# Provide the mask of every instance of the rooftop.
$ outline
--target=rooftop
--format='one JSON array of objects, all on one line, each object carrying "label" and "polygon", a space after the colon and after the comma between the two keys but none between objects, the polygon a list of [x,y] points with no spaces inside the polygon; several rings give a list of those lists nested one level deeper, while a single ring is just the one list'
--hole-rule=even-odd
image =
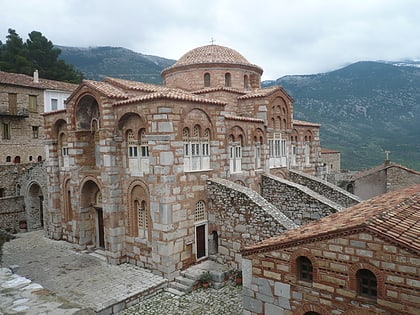
[{"label": "rooftop", "polygon": [[25,87],[47,90],[47,89],[65,91],[72,92],[79,86],[76,84],[39,78],[37,83],[35,82],[34,77],[28,75],[15,73],[11,73],[0,71],[0,84],[6,84]]},{"label": "rooftop", "polygon": [[261,252],[266,252],[282,248],[290,247],[325,239],[329,239],[344,235],[349,235],[363,231],[372,234],[409,251],[420,254],[420,185],[415,185],[407,188],[387,193],[373,198],[339,212],[323,218],[317,221],[286,232],[276,237],[270,238],[259,243],[247,247],[243,249],[242,254],[245,256]]}]

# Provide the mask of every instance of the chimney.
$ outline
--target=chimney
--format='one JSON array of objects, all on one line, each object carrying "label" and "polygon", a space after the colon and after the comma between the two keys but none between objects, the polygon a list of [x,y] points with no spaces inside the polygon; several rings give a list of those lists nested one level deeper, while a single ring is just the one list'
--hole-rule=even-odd
[{"label": "chimney", "polygon": [[39,83],[39,77],[38,70],[35,70],[33,74],[33,82],[35,83]]},{"label": "chimney", "polygon": [[386,160],[385,158],[384,165],[386,166],[390,165],[390,160],[389,156],[391,152],[392,151],[385,150]]}]

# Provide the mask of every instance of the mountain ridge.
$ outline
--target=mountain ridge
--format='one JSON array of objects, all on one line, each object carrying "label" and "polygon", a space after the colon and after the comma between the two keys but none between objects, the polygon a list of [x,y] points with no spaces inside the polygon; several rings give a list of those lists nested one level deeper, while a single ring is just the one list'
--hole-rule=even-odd
[{"label": "mountain ridge", "polygon": [[[385,158],[385,151],[392,151],[390,156],[392,161],[420,171],[420,122],[420,61],[401,60],[403,61],[359,61],[329,72],[313,74],[283,76],[275,80],[263,81],[262,86],[280,85],[294,98],[294,119],[316,122],[321,124],[321,147],[342,151],[342,169],[360,170],[381,164]],[[82,72],[87,79],[100,80],[107,76],[162,85],[160,74],[163,69],[172,65],[177,61],[161,57],[137,53],[125,48],[108,46],[83,48],[58,46],[62,50],[61,58]]]}]

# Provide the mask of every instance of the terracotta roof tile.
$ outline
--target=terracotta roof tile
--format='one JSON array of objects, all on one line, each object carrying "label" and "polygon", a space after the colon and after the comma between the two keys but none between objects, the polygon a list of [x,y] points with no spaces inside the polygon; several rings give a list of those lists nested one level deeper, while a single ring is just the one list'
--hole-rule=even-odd
[{"label": "terracotta roof tile", "polygon": [[256,98],[265,97],[277,91],[284,91],[281,87],[277,86],[272,86],[274,87],[265,88],[261,88],[253,90],[246,94],[240,97],[237,98],[239,99],[247,99]]},{"label": "terracotta roof tile", "polygon": [[382,164],[370,169],[364,170],[357,173],[352,176],[351,180],[356,180],[383,170],[394,167],[397,168],[404,170],[410,173],[420,175],[420,172],[410,169],[398,164],[394,163],[391,163],[387,164]]},{"label": "terracotta roof tile", "polygon": [[193,92],[195,94],[201,94],[220,91],[225,91],[243,95],[247,93],[242,90],[240,90],[228,87],[221,86],[219,87],[210,87],[198,90]]},{"label": "terracotta roof tile", "polygon": [[229,120],[246,121],[251,122],[264,123],[264,120],[262,119],[250,117],[239,116],[229,115],[225,115],[225,118]]},{"label": "terracotta roof tile", "polygon": [[45,90],[47,89],[65,91],[71,92],[75,90],[79,85],[75,84],[64,82],[39,78],[38,82],[34,82],[34,77],[23,74],[11,73],[0,71],[0,83],[33,88]]},{"label": "terracotta roof tile", "polygon": [[292,124],[293,122],[293,125],[307,126],[310,127],[318,127],[322,125],[319,124],[305,121],[297,120],[293,119]]},{"label": "terracotta roof tile", "polygon": [[404,189],[390,192],[365,201],[339,212],[323,218],[317,221],[286,232],[276,237],[271,238],[245,248],[242,252],[244,256],[259,252],[266,252],[280,248],[284,248],[312,242],[319,240],[334,238],[340,235],[347,234],[353,234],[359,231],[364,231],[369,232],[378,236],[405,249],[420,254],[420,185],[416,185]]},{"label": "terracotta roof tile", "polygon": [[163,87],[154,92],[141,96],[133,97],[129,99],[115,103],[114,106],[118,106],[138,102],[160,99],[169,99],[181,101],[186,101],[204,103],[224,106],[227,103],[214,99],[209,99],[176,89],[171,89]]},{"label": "terracotta roof tile", "polygon": [[321,153],[324,154],[330,154],[341,153],[340,151],[334,150],[323,148],[321,148]]},{"label": "terracotta roof tile", "polygon": [[102,94],[108,97],[113,98],[127,99],[129,96],[124,90],[105,82],[94,81],[90,80],[84,80],[83,83],[92,88],[96,90]]},{"label": "terracotta roof tile", "polygon": [[146,83],[133,81],[122,79],[114,78],[110,77],[106,77],[103,81],[112,85],[115,85],[125,90],[141,91],[146,92],[155,92],[161,90],[163,87],[159,85],[150,84]]}]

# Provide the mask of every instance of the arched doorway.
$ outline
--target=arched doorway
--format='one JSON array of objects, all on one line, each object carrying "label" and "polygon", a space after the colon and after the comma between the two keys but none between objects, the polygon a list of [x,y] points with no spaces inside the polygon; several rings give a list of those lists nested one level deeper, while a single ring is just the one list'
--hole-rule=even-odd
[{"label": "arched doorway", "polygon": [[32,230],[42,228],[44,227],[44,215],[43,211],[44,211],[43,203],[44,199],[42,190],[39,184],[33,181],[28,187],[25,203],[28,228],[28,230]]},{"label": "arched doorway", "polygon": [[81,223],[80,234],[80,245],[92,245],[97,248],[105,248],[104,218],[102,204],[102,194],[96,182],[92,180],[87,180],[83,185],[81,191],[81,200],[80,219]]}]

